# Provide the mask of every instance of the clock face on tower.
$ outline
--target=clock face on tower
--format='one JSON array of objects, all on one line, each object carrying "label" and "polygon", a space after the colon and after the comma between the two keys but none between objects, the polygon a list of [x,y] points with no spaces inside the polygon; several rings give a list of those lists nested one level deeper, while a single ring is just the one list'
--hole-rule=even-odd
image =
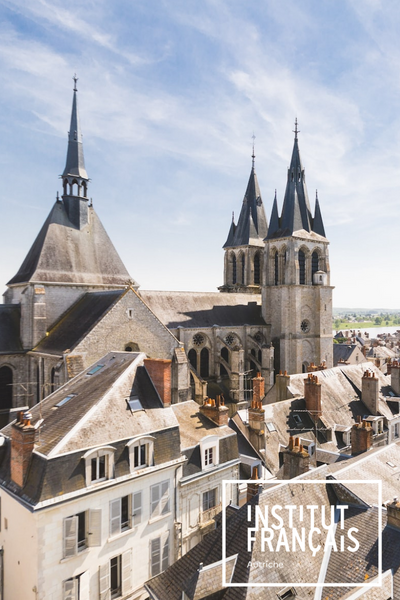
[{"label": "clock face on tower", "polygon": [[310,322],[307,320],[303,320],[301,323],[301,331],[304,333],[308,333],[310,330]]}]

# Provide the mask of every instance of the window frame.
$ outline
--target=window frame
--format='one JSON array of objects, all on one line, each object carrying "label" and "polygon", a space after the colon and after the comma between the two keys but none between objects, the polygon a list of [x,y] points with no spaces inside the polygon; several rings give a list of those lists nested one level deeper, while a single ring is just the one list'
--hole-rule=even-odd
[{"label": "window frame", "polygon": [[[217,500],[218,494],[218,487],[207,490],[202,494],[202,513],[206,512],[211,509],[216,507],[218,504]],[[210,505],[210,501],[214,503]]]},{"label": "window frame", "polygon": [[[78,555],[89,547],[97,546],[101,546],[101,509],[88,509],[72,516],[63,518],[62,554],[64,559],[68,559]],[[86,536],[80,540],[79,535],[83,528]],[[83,527],[79,527],[79,517],[83,523]]]},{"label": "window frame", "polygon": [[159,519],[163,518],[171,513],[170,490],[170,480],[168,479],[150,486],[150,520]]},{"label": "window frame", "polygon": [[[202,470],[206,470],[219,465],[219,437],[214,435],[210,435],[203,438],[200,442],[200,450],[201,458]],[[211,453],[211,463],[210,460],[210,451]]]},{"label": "window frame", "polygon": [[[85,461],[85,470],[86,486],[96,485],[107,480],[114,478],[114,458],[115,448],[111,446],[103,446],[92,450],[91,450],[84,454],[83,458]],[[104,456],[104,476],[99,477],[100,473],[100,461]],[[95,464],[96,473],[97,479],[92,479],[93,470],[93,464]]]},{"label": "window frame", "polygon": [[[170,564],[170,532],[169,530],[159,536],[150,540],[149,545],[150,560],[149,561],[149,570],[150,578],[160,574],[168,568]],[[159,544],[159,549],[154,549],[157,543]],[[158,560],[156,563],[153,559],[158,556]]]},{"label": "window frame", "polygon": [[[138,470],[146,468],[154,465],[154,445],[155,437],[147,435],[145,436],[137,436],[129,441],[126,445],[129,450],[129,460],[130,472],[133,473]],[[135,467],[135,459],[136,449],[141,447],[145,447],[145,462],[142,464],[140,461]],[[141,453],[138,449],[138,457],[141,461]]]}]

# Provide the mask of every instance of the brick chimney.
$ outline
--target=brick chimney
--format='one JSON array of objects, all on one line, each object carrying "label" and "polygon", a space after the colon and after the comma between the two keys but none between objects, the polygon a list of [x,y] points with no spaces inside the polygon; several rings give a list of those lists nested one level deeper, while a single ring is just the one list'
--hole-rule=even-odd
[{"label": "brick chimney", "polygon": [[369,450],[372,444],[373,432],[372,428],[369,422],[363,421],[361,423],[361,417],[358,417],[358,422],[352,426],[351,435],[351,449],[352,455],[360,454]]},{"label": "brick chimney", "polygon": [[393,501],[386,504],[387,512],[387,524],[397,529],[400,529],[400,502],[398,501],[398,497],[394,497]]},{"label": "brick chimney", "polygon": [[265,395],[265,381],[263,377],[262,378],[261,373],[257,373],[257,377],[253,378],[253,400],[257,402],[261,402]]},{"label": "brick chimney", "polygon": [[377,415],[379,411],[379,379],[376,377],[374,372],[371,373],[369,370],[366,370],[362,378],[362,393],[361,397],[362,401],[366,406],[370,412],[371,415]]},{"label": "brick chimney", "polygon": [[248,419],[249,427],[250,441],[257,450],[265,449],[265,411],[262,405],[262,401],[252,400],[250,407],[248,409]]},{"label": "brick chimney", "polygon": [[313,420],[316,421],[320,418],[322,414],[321,393],[321,385],[318,380],[318,377],[309,372],[307,379],[304,380],[304,394],[305,398],[306,408]]},{"label": "brick chimney", "polygon": [[400,396],[400,362],[396,360],[391,363],[390,371],[391,373],[391,386],[397,396]]},{"label": "brick chimney", "polygon": [[299,475],[309,471],[310,457],[308,453],[300,443],[300,438],[294,438],[290,435],[288,447],[283,452],[283,479],[290,479],[299,476]]},{"label": "brick chimney", "polygon": [[199,412],[219,426],[228,425],[228,416],[229,410],[224,404],[224,400],[222,395],[218,396],[216,400],[208,398],[205,399],[203,405],[199,407]]},{"label": "brick chimney", "polygon": [[290,384],[290,377],[285,369],[283,375],[281,370],[276,376],[276,383],[275,381],[276,389],[276,401],[282,401],[288,399],[290,396],[287,389]]},{"label": "brick chimney", "polygon": [[145,359],[144,364],[149,375],[165,407],[170,406],[171,404],[171,372],[172,360],[166,359],[152,359]]},{"label": "brick chimney", "polygon": [[249,483],[247,486],[247,502],[251,500],[254,497],[258,495],[260,487],[260,483],[257,483],[258,479],[258,468],[256,465],[252,470],[252,474],[250,482],[251,481],[255,483]]},{"label": "brick chimney", "polygon": [[30,412],[23,413],[22,410],[18,416],[18,421],[12,425],[11,440],[11,457],[10,464],[12,481],[22,488],[24,484],[35,442],[35,427],[31,425],[32,416]]}]

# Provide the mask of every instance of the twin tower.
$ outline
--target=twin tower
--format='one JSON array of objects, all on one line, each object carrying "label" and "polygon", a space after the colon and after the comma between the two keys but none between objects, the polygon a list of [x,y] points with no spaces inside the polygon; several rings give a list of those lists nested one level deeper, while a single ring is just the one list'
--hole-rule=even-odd
[{"label": "twin tower", "polygon": [[318,200],[316,196],[314,217],[311,212],[305,179],[305,172],[300,155],[296,119],[294,145],[287,180],[282,211],[280,217],[275,193],[269,225],[266,217],[254,165],[254,152],[251,172],[237,225],[232,221],[225,245],[224,276],[224,285],[219,288],[221,292],[239,292],[262,294],[262,312],[264,320],[271,326],[270,337],[275,349],[275,369],[283,369],[291,373],[306,372],[312,362],[317,365],[325,363],[328,368],[332,366],[333,347],[332,342],[332,288],[330,284],[330,275],[328,245]]}]

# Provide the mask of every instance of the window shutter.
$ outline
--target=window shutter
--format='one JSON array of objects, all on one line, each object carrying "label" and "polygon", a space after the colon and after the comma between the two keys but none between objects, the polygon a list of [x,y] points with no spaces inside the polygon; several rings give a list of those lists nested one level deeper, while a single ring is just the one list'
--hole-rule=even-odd
[{"label": "window shutter", "polygon": [[169,505],[169,481],[166,481],[161,483],[161,497],[162,495],[161,504],[161,514],[165,514],[169,513],[170,510]]},{"label": "window shutter", "polygon": [[64,525],[63,548],[63,554],[64,558],[68,558],[77,554],[77,543],[78,521],[78,517],[76,516],[64,518]]},{"label": "window shutter", "polygon": [[160,537],[155,539],[151,540],[150,544],[151,564],[151,577],[158,575],[160,573],[161,553],[161,541]]},{"label": "window shutter", "polygon": [[133,521],[133,527],[141,523],[142,507],[142,492],[138,492],[133,494],[133,515],[132,513]]},{"label": "window shutter", "polygon": [[110,578],[109,563],[104,564],[99,567],[99,600],[110,600]]},{"label": "window shutter", "polygon": [[121,532],[121,499],[119,498],[110,502],[110,536],[114,536]]},{"label": "window shutter", "polygon": [[75,579],[70,579],[63,582],[63,600],[78,600],[77,589],[78,591],[78,581]]},{"label": "window shutter", "polygon": [[169,565],[169,532],[166,533],[162,535],[162,561],[161,570],[163,571],[167,569]]},{"label": "window shutter", "polygon": [[122,554],[122,595],[126,594],[130,591],[132,586],[131,579],[131,569],[132,571],[131,562],[131,549]]},{"label": "window shutter", "polygon": [[89,526],[87,540],[88,538],[88,546],[101,546],[101,509],[90,509],[88,512],[88,521]]},{"label": "window shutter", "polygon": [[159,512],[160,492],[160,486],[158,485],[154,485],[151,489],[151,516],[153,517],[158,516]]},{"label": "window shutter", "polygon": [[86,571],[80,575],[79,580],[79,600],[90,600],[90,571]]}]

